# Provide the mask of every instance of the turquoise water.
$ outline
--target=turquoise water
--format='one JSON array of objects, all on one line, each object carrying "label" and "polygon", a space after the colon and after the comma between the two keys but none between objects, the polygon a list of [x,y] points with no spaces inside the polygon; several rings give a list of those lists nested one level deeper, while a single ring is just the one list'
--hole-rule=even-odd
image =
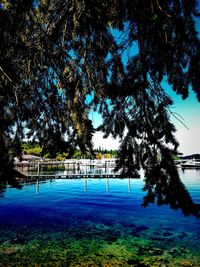
[{"label": "turquoise water", "polygon": [[[193,216],[184,216],[181,210],[174,210],[167,206],[159,206],[152,204],[145,208],[141,207],[142,200],[146,193],[142,191],[143,179],[108,179],[59,179],[29,183],[24,184],[22,190],[15,189],[10,187],[0,189],[0,266],[163,266],[200,266],[200,220]],[[186,170],[185,172],[180,171],[180,176],[195,203],[200,204],[200,170]]]}]

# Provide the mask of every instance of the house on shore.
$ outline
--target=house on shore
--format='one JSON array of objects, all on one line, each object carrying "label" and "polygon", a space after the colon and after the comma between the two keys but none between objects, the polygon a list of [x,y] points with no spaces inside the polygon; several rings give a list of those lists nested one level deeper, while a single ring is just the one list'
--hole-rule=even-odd
[{"label": "house on shore", "polygon": [[15,158],[14,161],[17,162],[32,162],[39,161],[43,161],[43,158],[38,156],[27,154],[22,154],[21,158],[19,159],[20,158]]}]

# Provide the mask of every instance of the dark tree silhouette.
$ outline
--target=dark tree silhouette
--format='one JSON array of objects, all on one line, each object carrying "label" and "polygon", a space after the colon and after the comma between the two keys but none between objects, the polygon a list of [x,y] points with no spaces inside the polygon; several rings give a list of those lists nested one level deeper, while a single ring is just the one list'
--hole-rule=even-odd
[{"label": "dark tree silhouette", "polygon": [[[92,151],[92,136],[95,130],[88,116],[91,110],[96,110],[103,116],[103,122],[99,129],[105,133],[105,137],[109,135],[121,138],[119,163],[117,167],[125,175],[134,176],[141,167],[145,170],[146,184],[147,191],[156,185],[159,203],[161,203],[160,194],[165,190],[160,187],[160,183],[169,186],[171,191],[174,180],[178,181],[178,175],[171,171],[174,167],[172,155],[177,153],[178,143],[174,137],[175,127],[169,120],[172,101],[162,87],[163,80],[171,85],[174,91],[185,99],[188,95],[190,85],[200,101],[199,79],[200,59],[200,44],[197,31],[195,27],[195,17],[198,16],[197,1],[173,0],[164,1],[156,0],[104,0],[100,1],[86,0],[67,0],[10,1],[2,0],[0,7],[0,142],[0,176],[2,180],[12,168],[13,157],[20,154],[20,142],[25,135],[24,128],[28,129],[27,137],[31,137],[38,140],[44,149],[59,149],[59,144],[63,147],[63,136],[66,136],[66,145],[78,146],[83,151]],[[128,53],[135,44],[138,48],[137,54]],[[165,196],[165,203],[169,196]],[[127,64],[124,63],[126,57]]]}]

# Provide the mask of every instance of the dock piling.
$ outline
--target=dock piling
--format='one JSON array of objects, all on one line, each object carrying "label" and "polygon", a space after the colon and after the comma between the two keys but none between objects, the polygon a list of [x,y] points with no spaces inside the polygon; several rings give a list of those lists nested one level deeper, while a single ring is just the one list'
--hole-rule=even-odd
[{"label": "dock piling", "polygon": [[38,168],[37,175],[39,178],[40,170],[40,162],[38,162]]}]

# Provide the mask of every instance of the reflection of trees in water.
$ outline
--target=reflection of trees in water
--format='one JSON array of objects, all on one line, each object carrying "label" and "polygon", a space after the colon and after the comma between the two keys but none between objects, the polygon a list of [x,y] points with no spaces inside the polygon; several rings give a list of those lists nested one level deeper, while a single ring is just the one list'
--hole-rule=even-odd
[{"label": "reflection of trees in water", "polygon": [[6,183],[2,183],[4,182],[0,183],[0,198],[3,198],[4,197],[4,193],[6,189]]},{"label": "reflection of trees in water", "polygon": [[7,186],[8,185],[9,185],[15,188],[20,189],[22,188],[22,186],[16,178],[17,177],[23,179],[27,178],[22,174],[16,170],[11,169],[10,172],[8,169],[6,176],[5,174],[2,178],[1,176],[0,183],[0,197],[2,192],[2,194],[3,194]]},{"label": "reflection of trees in water", "polygon": [[[145,207],[152,203],[159,205],[157,206],[165,205],[169,205],[173,210],[181,209],[185,216],[193,215],[199,218],[200,216],[200,204],[195,204],[192,199],[188,191],[185,186],[182,182],[179,176],[177,169],[173,163],[171,166],[170,162],[165,162],[163,166],[162,160],[159,164],[157,161],[157,165],[153,165],[146,168],[144,178],[145,176],[143,190],[147,192],[143,200],[142,206]],[[23,188],[19,181],[22,181],[26,183],[36,183],[36,192],[39,193],[39,181],[37,177],[30,178],[30,177],[21,176],[21,179],[17,179],[12,176],[6,176],[10,178],[5,181],[0,183],[0,197],[4,197],[4,193],[6,190],[7,184],[11,185],[11,186],[19,189]],[[44,183],[50,180],[48,178],[40,179],[40,182]],[[108,177],[107,179],[106,188],[108,188]]]},{"label": "reflection of trees in water", "polygon": [[137,176],[140,169],[144,170],[145,183],[143,189],[143,190],[147,192],[146,196],[144,197],[143,206],[147,207],[150,203],[154,203],[156,202],[158,206],[164,205],[168,205],[173,209],[181,209],[184,215],[189,215],[191,214],[197,217],[200,217],[200,205],[194,203],[188,191],[180,179],[177,169],[172,158],[172,151],[168,148],[160,141],[156,146],[154,145],[149,146],[144,140],[139,144],[135,143],[134,151],[129,145],[130,141],[128,139],[126,149],[121,149],[120,153],[124,156],[119,159],[117,166],[115,170],[117,171],[121,170],[121,173],[125,175],[125,177],[133,177]]},{"label": "reflection of trees in water", "polygon": [[[166,166],[163,168],[162,164],[157,164],[159,165],[153,167],[146,170],[145,181],[144,185],[143,190],[147,192],[142,205],[145,207],[151,203],[155,203],[159,206],[164,205],[169,205],[173,209],[181,209],[184,215],[193,215],[200,218],[200,204],[195,204],[191,198],[190,194],[181,180],[178,173],[177,168],[173,165]],[[165,166],[166,165],[170,163],[165,162]]]}]

